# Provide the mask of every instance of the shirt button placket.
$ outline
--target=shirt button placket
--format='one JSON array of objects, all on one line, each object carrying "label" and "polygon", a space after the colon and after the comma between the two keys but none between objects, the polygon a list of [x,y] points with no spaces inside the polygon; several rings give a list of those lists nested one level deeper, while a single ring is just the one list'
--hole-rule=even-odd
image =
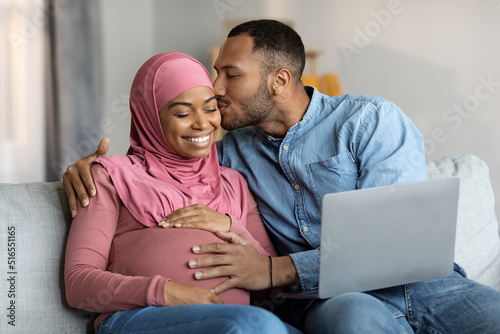
[{"label": "shirt button placket", "polygon": [[[282,149],[285,153],[283,154],[288,154],[290,149],[290,146],[286,145],[284,145],[283,144]],[[293,186],[292,186],[295,191],[299,191],[301,188],[299,184],[300,183],[294,183]],[[304,226],[302,229],[302,231],[305,233],[309,231],[308,227]],[[295,195],[296,196],[300,196],[297,192]],[[295,179],[294,181],[296,181]]]},{"label": "shirt button placket", "polygon": [[[296,182],[293,186],[294,189],[296,190],[300,190],[300,185],[297,183]],[[285,145],[281,148],[285,151],[289,151],[290,147],[287,145]]]}]

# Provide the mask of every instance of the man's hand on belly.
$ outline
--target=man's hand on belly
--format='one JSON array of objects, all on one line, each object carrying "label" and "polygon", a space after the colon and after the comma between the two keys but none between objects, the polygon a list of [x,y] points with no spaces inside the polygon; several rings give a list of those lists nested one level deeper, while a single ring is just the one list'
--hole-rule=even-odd
[{"label": "man's hand on belly", "polygon": [[232,288],[241,288],[249,290],[262,290],[270,287],[270,269],[269,258],[259,253],[250,242],[234,232],[219,232],[215,234],[228,243],[215,243],[199,245],[193,247],[193,252],[197,254],[211,254],[210,256],[198,258],[187,263],[190,268],[198,268],[215,267],[210,269],[202,271],[198,271],[194,274],[196,279],[207,279],[217,277],[228,277],[230,278],[212,289],[217,294],[221,293]]},{"label": "man's hand on belly", "polygon": [[[225,232],[217,231],[216,235],[228,243],[215,243],[199,245],[193,247],[193,252],[197,254],[210,254],[212,255],[191,260],[187,263],[190,268],[198,268],[215,267],[210,269],[197,271],[195,274],[195,279],[207,279],[217,277],[229,277],[229,279],[211,289],[217,294],[221,293],[232,288],[240,288],[250,290],[263,290],[271,287],[271,264],[269,258],[259,253],[249,241],[234,232]],[[283,257],[276,257],[272,259],[272,280],[273,286],[298,285],[298,276],[292,260],[288,255]]]}]

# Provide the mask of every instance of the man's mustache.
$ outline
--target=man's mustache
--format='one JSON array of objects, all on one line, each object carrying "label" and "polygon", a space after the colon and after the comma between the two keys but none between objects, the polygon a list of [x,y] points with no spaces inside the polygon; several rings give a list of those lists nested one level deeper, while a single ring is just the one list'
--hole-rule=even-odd
[{"label": "man's mustache", "polygon": [[217,102],[223,103],[224,105],[228,106],[232,103],[230,101],[220,97],[216,97]]}]

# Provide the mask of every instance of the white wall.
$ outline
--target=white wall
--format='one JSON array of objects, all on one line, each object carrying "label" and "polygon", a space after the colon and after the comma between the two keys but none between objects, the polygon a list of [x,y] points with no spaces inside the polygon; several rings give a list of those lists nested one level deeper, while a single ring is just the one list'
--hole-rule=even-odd
[{"label": "white wall", "polygon": [[138,69],[155,51],[154,43],[155,33],[154,15],[155,11],[155,0],[136,1],[132,0],[107,0],[101,2],[102,33],[103,51],[103,76],[104,80],[103,109],[103,120],[99,130],[95,134],[94,143],[96,147],[101,137],[105,135],[110,138],[111,144],[108,155],[116,154],[124,155],[129,147],[130,115],[128,100],[132,81]]},{"label": "white wall", "polygon": [[169,1],[157,0],[155,8],[155,53],[177,51],[185,53],[197,59],[201,62],[209,69],[212,67],[209,50],[214,46],[219,44],[222,39],[222,25],[212,4],[212,1],[193,1],[171,0]]},{"label": "white wall", "polygon": [[149,57],[160,52],[175,51],[183,52],[192,56],[199,60],[210,70],[213,66],[209,52],[212,47],[220,46],[226,36],[225,21],[242,21],[261,17],[264,13],[273,18],[284,20],[294,20],[296,1],[279,0],[273,1],[215,0],[167,0],[145,0],[141,1],[127,0],[107,0],[101,2],[103,39],[104,98],[103,113],[104,120],[95,134],[93,142],[97,147],[99,135],[110,137],[111,145],[108,155],[125,153],[129,146],[129,133],[130,119],[128,107],[128,100],[131,83],[137,70]]},{"label": "white wall", "polygon": [[454,154],[475,154],[488,163],[494,190],[497,197],[496,211],[500,213],[500,134],[495,128],[500,122],[500,68],[497,63],[500,58],[500,1],[432,0],[410,1],[368,0],[348,2],[312,0],[300,10],[301,14],[297,21],[297,29],[304,39],[305,44],[321,50],[320,67],[323,71],[334,71],[339,73],[346,93],[384,96],[398,104],[424,134],[428,160]]},{"label": "white wall", "polygon": [[[117,126],[109,133],[112,143],[111,153],[123,154],[128,146],[128,118],[121,120],[123,104],[116,103],[123,94],[128,95],[133,76],[142,62],[155,53],[174,50],[187,53],[198,59],[208,67],[213,67],[207,50],[223,41],[225,29],[224,22],[267,17],[291,22],[302,37],[307,48],[320,50],[319,67],[321,72],[333,71],[339,73],[345,93],[383,96],[397,103],[424,134],[428,160],[452,154],[475,154],[489,164],[495,194],[500,198],[500,134],[493,129],[500,122],[500,67],[496,64],[500,58],[500,1],[434,0],[369,0],[347,1],[312,0],[306,2],[298,0],[196,0],[160,0],[132,1],[107,0],[103,2],[103,18],[106,86],[104,114]],[[496,211],[500,212],[499,199]]]}]

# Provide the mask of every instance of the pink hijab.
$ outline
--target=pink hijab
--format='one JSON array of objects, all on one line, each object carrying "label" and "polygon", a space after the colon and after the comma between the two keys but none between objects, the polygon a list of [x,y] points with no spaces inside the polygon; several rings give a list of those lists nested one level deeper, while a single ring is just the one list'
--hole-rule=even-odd
[{"label": "pink hijab", "polygon": [[228,213],[241,219],[246,218],[246,206],[242,207],[241,197],[235,194],[246,194],[241,188],[240,184],[231,185],[228,181],[227,170],[219,167],[216,146],[213,144],[209,155],[203,158],[186,158],[177,154],[166,141],[160,124],[159,110],[180,93],[193,87],[206,86],[213,89],[210,77],[203,65],[196,60],[184,54],[176,52],[169,52],[153,56],[138,70],[132,85],[130,99],[131,118],[130,147],[126,157],[121,156],[101,157],[95,161],[103,166],[109,173],[120,199],[135,219],[147,227],[152,227],[173,211],[190,205],[200,203],[222,213]]}]

